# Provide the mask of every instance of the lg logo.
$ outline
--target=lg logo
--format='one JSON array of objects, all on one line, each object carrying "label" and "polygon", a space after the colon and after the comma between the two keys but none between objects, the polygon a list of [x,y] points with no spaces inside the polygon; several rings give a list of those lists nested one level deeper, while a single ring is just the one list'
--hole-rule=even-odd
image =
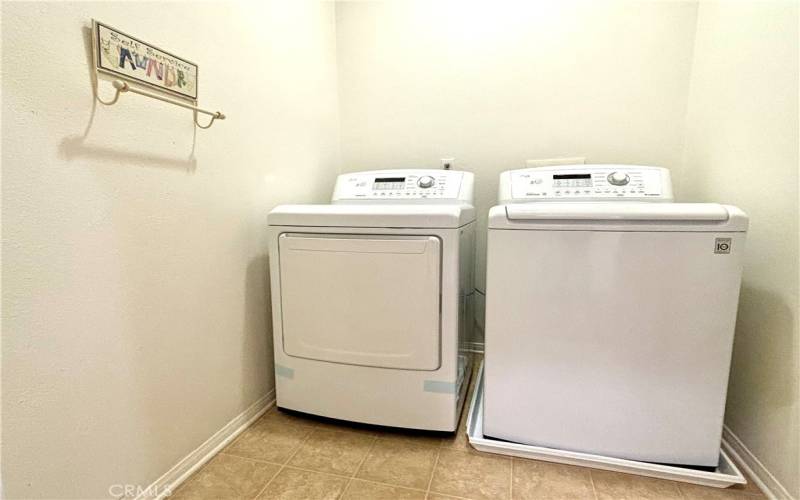
[{"label": "lg logo", "polygon": [[732,243],[731,238],[716,238],[715,243],[714,254],[730,254]]}]

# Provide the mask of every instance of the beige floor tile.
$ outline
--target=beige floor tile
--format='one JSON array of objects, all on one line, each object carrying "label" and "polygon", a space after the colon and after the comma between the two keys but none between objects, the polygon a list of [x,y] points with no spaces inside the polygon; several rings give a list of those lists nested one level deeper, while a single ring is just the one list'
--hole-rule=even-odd
[{"label": "beige floor tile", "polygon": [[629,474],[592,470],[591,473],[598,500],[677,500],[682,498],[677,483],[673,482]]},{"label": "beige floor tile", "polygon": [[506,457],[480,454],[475,452],[452,451],[443,449],[440,454],[431,485],[432,492],[471,498],[496,499],[510,498],[511,460]]},{"label": "beige floor tile", "polygon": [[336,500],[347,485],[348,479],[341,477],[307,471],[285,468],[272,480],[258,498],[260,500]]},{"label": "beige floor tile", "polygon": [[426,489],[432,472],[438,451],[438,447],[400,442],[378,440],[375,444],[355,477],[406,487],[421,489]]},{"label": "beige floor tile", "polygon": [[308,435],[313,432],[314,427],[294,417],[275,412],[270,412],[243,433],[230,445],[223,452],[242,457],[279,463],[286,462]]},{"label": "beige floor tile", "polygon": [[756,488],[754,490],[746,486],[737,486],[723,489],[683,483],[680,483],[679,487],[685,498],[689,500],[732,500],[736,499],[747,500],[756,500],[760,498],[766,498],[761,491]]},{"label": "beige floor tile", "polygon": [[550,500],[565,499],[586,499],[593,500],[594,496],[590,470],[585,468],[539,461],[520,459],[513,459],[512,466],[513,473],[512,488],[512,498],[517,499],[546,499]]},{"label": "beige floor tile", "polygon": [[386,485],[355,479],[353,479],[347,488],[342,500],[424,500],[426,495],[425,490],[416,490]]},{"label": "beige floor tile", "polygon": [[394,430],[383,432],[377,437],[381,443],[388,444],[426,446],[437,447],[441,445],[445,438],[442,435],[419,431],[408,430],[410,431]]},{"label": "beige floor tile", "polygon": [[247,459],[223,454],[219,454],[215,457],[199,471],[189,478],[170,498],[179,499],[208,499],[233,498],[251,499],[256,496],[280,469],[278,465],[262,463]]},{"label": "beige floor tile", "polygon": [[473,449],[468,440],[465,429],[461,428],[451,437],[444,438],[442,444],[442,448],[448,450],[468,451],[472,451]]},{"label": "beige floor tile", "polygon": [[290,461],[288,465],[323,472],[347,475],[352,475],[366,456],[375,438],[371,436],[350,432],[332,431],[324,429],[318,429],[309,437]]}]

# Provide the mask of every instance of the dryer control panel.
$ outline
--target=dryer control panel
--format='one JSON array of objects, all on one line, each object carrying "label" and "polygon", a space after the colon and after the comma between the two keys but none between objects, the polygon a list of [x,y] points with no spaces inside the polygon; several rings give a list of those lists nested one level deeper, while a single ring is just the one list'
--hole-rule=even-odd
[{"label": "dryer control panel", "polygon": [[566,165],[562,166],[530,168],[503,172],[500,178],[499,199],[501,204],[539,201],[655,201],[668,202],[673,201],[672,189],[669,170],[659,167],[627,165]]},{"label": "dryer control panel", "polygon": [[360,172],[342,174],[338,177],[331,203],[351,203],[355,202],[390,203],[472,203],[473,187],[473,173],[449,170],[427,169],[400,169]]}]

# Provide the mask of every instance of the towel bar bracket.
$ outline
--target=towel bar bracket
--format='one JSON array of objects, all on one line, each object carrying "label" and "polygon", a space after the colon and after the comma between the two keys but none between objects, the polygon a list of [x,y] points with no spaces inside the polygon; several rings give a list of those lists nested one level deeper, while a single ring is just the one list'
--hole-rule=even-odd
[{"label": "towel bar bracket", "polygon": [[[115,96],[109,101],[104,101],[96,94],[96,99],[102,104],[111,106],[116,103],[122,93],[130,92],[188,109],[194,110],[194,122],[199,128],[206,129],[210,128],[215,120],[222,120],[226,119],[226,115],[219,111],[212,111],[200,108],[191,104],[182,102],[172,99],[128,85],[128,83],[117,79],[112,81],[112,85],[115,89]],[[210,115],[212,120],[206,125],[201,125],[197,120],[197,113]]]}]

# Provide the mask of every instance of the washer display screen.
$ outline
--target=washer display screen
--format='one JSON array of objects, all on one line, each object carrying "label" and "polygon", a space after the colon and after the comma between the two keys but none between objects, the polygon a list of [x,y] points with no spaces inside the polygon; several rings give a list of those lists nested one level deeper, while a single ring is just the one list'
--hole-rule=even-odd
[{"label": "washer display screen", "polygon": [[554,180],[571,179],[591,179],[591,174],[554,174],[553,177]]},{"label": "washer display screen", "polygon": [[373,190],[393,190],[404,189],[406,177],[383,177],[381,178],[375,178],[373,182]]}]

